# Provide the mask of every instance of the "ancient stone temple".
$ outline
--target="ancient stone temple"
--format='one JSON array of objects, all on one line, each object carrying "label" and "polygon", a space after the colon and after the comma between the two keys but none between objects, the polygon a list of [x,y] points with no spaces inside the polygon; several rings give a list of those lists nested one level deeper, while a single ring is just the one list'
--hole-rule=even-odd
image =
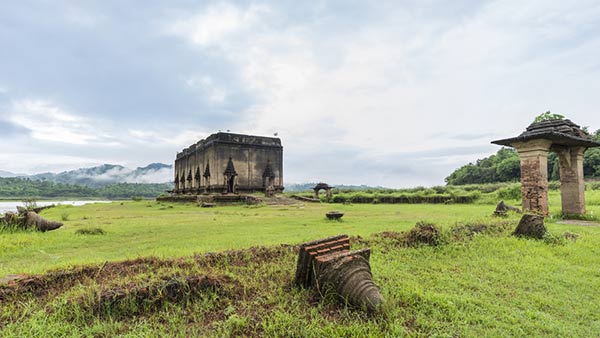
[{"label": "ancient stone temple", "polygon": [[281,192],[283,188],[283,149],[280,138],[266,137],[219,132],[211,135],[178,153],[175,162],[175,181],[174,194],[229,193],[267,191]]},{"label": "ancient stone temple", "polygon": [[558,155],[559,161],[561,188],[562,212],[566,214],[585,214],[585,185],[583,173],[583,156],[586,149],[590,147],[599,147],[600,143],[593,141],[590,136],[577,125],[566,118],[565,120],[553,120],[533,123],[522,133],[516,137],[491,142],[500,145],[514,147],[520,156],[522,201],[523,210],[541,214],[548,215],[548,185],[547,160],[549,151],[553,151]]}]

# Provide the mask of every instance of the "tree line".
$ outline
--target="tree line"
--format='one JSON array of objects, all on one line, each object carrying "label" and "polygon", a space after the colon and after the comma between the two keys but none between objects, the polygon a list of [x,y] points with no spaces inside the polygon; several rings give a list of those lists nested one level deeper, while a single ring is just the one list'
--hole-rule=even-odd
[{"label": "tree line", "polygon": [[136,197],[153,198],[173,188],[172,184],[121,183],[109,185],[98,188],[93,188],[81,185],[59,183],[19,178],[0,178],[0,198],[25,198],[29,197],[44,198],[95,198],[118,199]]},{"label": "tree line", "polygon": [[[520,162],[518,154],[514,149],[508,148],[501,148],[497,153],[485,158],[477,160],[475,163],[470,163],[457,169],[444,179],[448,185],[457,185],[491,183],[518,181],[520,180]],[[585,152],[583,168],[585,178],[600,178],[600,148],[590,148]],[[548,176],[549,180],[560,180],[559,161],[557,155],[551,151],[548,157]],[[594,140],[600,142],[600,129],[591,135]]]}]

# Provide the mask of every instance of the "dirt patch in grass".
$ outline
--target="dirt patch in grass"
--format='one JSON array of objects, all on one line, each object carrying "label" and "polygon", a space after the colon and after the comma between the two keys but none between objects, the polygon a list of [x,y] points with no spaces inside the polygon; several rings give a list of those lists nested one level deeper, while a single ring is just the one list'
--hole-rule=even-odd
[{"label": "dirt patch in grass", "polygon": [[400,240],[405,238],[406,236],[406,232],[405,232],[386,231],[379,233],[375,234],[375,236],[383,238],[388,239]]},{"label": "dirt patch in grass", "polygon": [[144,257],[131,260],[116,262],[106,262],[100,265],[92,265],[76,267],[69,270],[58,270],[39,275],[21,275],[17,278],[11,280],[6,284],[0,287],[0,301],[13,297],[23,295],[32,295],[36,297],[44,296],[49,293],[63,290],[72,287],[75,283],[80,282],[86,279],[92,278],[100,282],[113,279],[118,276],[125,276],[138,274],[149,270],[167,266],[175,267],[180,266],[187,265],[182,259],[170,260],[163,260],[153,257]]},{"label": "dirt patch in grass", "polygon": [[194,275],[185,277],[177,276],[165,277],[145,283],[129,283],[125,285],[103,289],[98,293],[93,302],[89,303],[84,299],[79,299],[79,304],[84,308],[91,310],[93,314],[122,317],[131,317],[142,313],[153,312],[159,309],[167,302],[178,303],[184,306],[206,292],[214,292],[218,294],[225,295],[235,284],[232,278],[225,276],[214,277],[205,275]]},{"label": "dirt patch in grass", "polygon": [[196,255],[191,259],[182,258],[172,259],[162,259],[154,257],[141,257],[136,259],[117,262],[108,262],[98,265],[79,266],[69,270],[58,270],[39,275],[19,275],[13,278],[6,279],[6,283],[0,284],[0,302],[14,297],[27,296],[43,297],[49,293],[59,292],[87,279],[92,279],[99,283],[103,283],[127,276],[132,276],[147,272],[151,272],[161,268],[171,268],[189,269],[195,267],[234,266],[244,266],[261,262],[269,262],[291,252],[296,253],[298,248],[292,245],[283,244],[275,247],[253,247],[248,249]]}]

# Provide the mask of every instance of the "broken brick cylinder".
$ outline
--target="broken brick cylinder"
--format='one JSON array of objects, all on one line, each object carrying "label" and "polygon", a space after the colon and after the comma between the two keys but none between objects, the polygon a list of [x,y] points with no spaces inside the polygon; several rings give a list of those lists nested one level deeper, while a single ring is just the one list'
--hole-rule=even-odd
[{"label": "broken brick cylinder", "polygon": [[373,281],[369,263],[370,253],[370,248],[350,251],[350,244],[348,235],[341,235],[301,244],[299,252],[295,280],[296,286],[308,288],[315,287],[322,295],[334,290],[340,301],[356,307],[364,308],[371,312],[378,310],[383,302],[379,289]]}]

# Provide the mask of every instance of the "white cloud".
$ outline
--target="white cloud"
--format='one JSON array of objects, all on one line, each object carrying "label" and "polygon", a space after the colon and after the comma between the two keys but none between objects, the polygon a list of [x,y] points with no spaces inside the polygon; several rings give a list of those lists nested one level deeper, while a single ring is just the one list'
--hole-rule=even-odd
[{"label": "white cloud", "polygon": [[219,3],[209,7],[197,15],[178,20],[167,28],[167,33],[178,35],[190,40],[194,43],[203,46],[214,44],[218,44],[235,35],[251,28],[255,25],[260,22],[260,17],[269,12],[268,7],[256,5],[252,5],[245,9],[243,9],[228,3]]},{"label": "white cloud", "polygon": [[143,144],[159,144],[163,146],[178,147],[178,151],[198,141],[202,138],[209,136],[211,132],[207,132],[200,129],[165,130],[150,130],[128,129],[128,137],[130,141]]},{"label": "white cloud", "polygon": [[163,168],[155,170],[149,170],[142,172],[137,172],[129,168],[117,166],[101,174],[90,174],[84,171],[82,171],[76,178],[83,179],[89,179],[101,183],[109,184],[114,183],[119,183],[123,182],[128,183],[163,183],[171,181],[174,173],[173,168]]},{"label": "white cloud", "polygon": [[[258,103],[248,108],[249,118],[240,122],[235,129],[250,133],[268,134],[279,131],[287,152],[311,161],[311,150],[324,148],[337,149],[349,148],[384,158],[407,152],[430,151],[441,148],[486,145],[494,139],[520,133],[537,113],[550,109],[556,112],[568,112],[583,99],[594,97],[598,81],[578,94],[572,87],[580,88],[578,76],[591,78],[590,67],[598,75],[600,40],[596,35],[580,37],[582,27],[593,26],[600,15],[598,4],[591,2],[576,6],[563,2],[538,1],[532,4],[509,1],[488,3],[469,16],[424,22],[399,7],[349,32],[324,32],[323,27],[315,28],[306,22],[277,29],[268,29],[269,19],[285,15],[269,9],[269,17],[261,17],[261,25],[253,25],[257,20],[227,20],[234,17],[258,17],[255,11],[228,5],[222,16],[228,29],[220,28],[212,35],[205,29],[181,28],[179,36],[196,45],[218,47],[227,59],[239,68],[246,87],[255,93]],[[441,166],[448,174],[459,161],[475,160],[481,152],[441,160],[425,159],[432,165]],[[581,123],[600,125],[600,118],[580,111],[568,116]],[[442,136],[450,131],[456,134],[478,133],[489,136],[474,139]],[[218,10],[211,7],[194,18],[217,17]],[[350,181],[355,177],[348,169],[337,167],[339,175]],[[337,56],[334,62],[323,62],[333,54]],[[285,171],[293,176],[301,176],[291,168]],[[398,179],[393,185],[411,184]],[[583,41],[571,46],[578,38]]]},{"label": "white cloud", "polygon": [[104,145],[111,146],[120,144],[111,136],[102,132],[94,122],[66,111],[60,107],[49,101],[34,99],[25,99],[13,101],[10,111],[8,121],[29,130],[32,138],[45,141],[78,145],[85,145],[93,143],[100,143]]},{"label": "white cloud", "polygon": [[125,182],[130,183],[163,183],[168,182],[173,180],[174,174],[174,170],[171,168],[161,168],[161,169],[149,171],[141,175],[130,175],[125,178]]}]

